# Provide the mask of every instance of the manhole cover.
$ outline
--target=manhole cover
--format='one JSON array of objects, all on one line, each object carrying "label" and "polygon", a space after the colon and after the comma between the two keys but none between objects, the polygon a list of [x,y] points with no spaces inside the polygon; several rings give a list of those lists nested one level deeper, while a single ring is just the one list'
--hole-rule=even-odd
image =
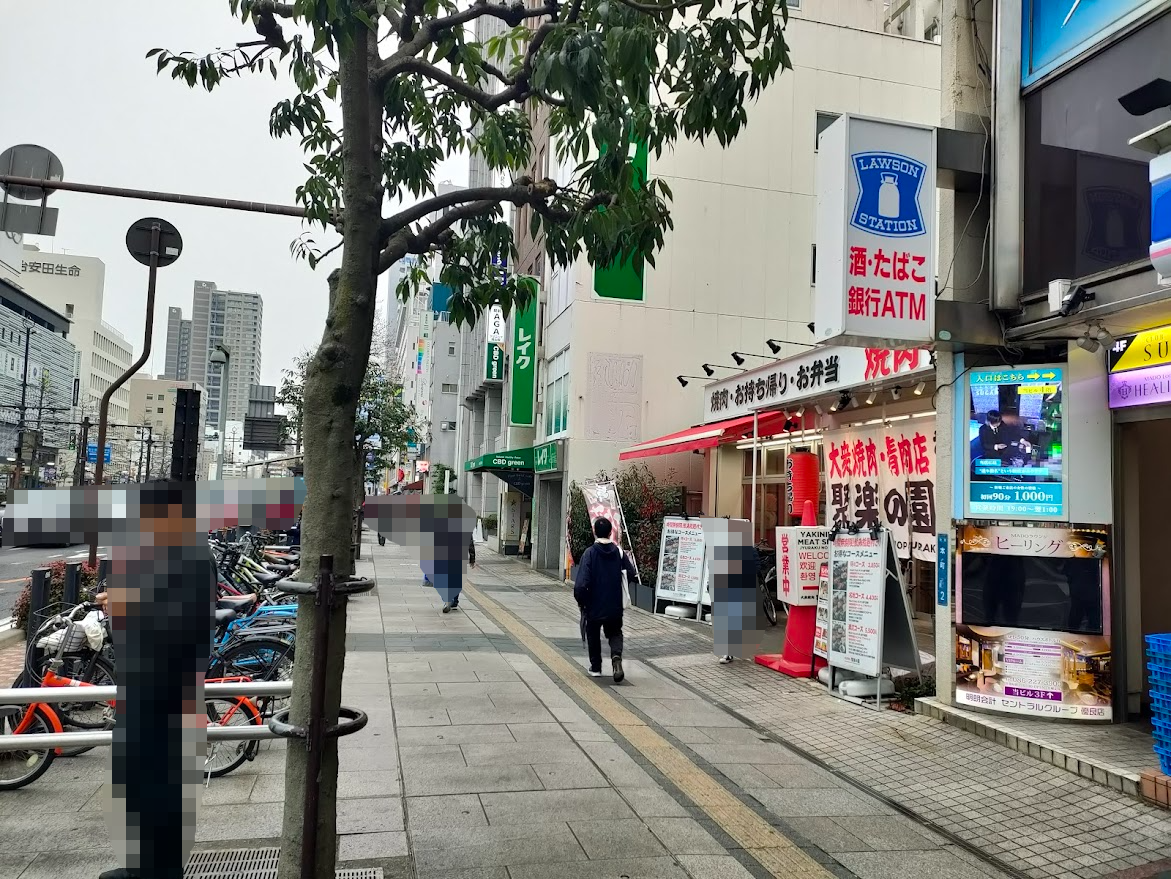
[{"label": "manhole cover", "polygon": [[[276,879],[279,854],[279,848],[271,848],[198,851],[191,855],[184,873],[184,879]],[[382,868],[337,869],[336,874],[337,879],[383,879]]]}]

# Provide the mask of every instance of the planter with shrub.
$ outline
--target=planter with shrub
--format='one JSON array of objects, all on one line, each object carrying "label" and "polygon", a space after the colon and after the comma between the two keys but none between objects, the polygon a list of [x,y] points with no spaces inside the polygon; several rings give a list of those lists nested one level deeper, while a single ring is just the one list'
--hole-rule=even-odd
[{"label": "planter with shrub", "polygon": [[[65,561],[55,561],[49,565],[49,606],[59,605],[63,597],[66,566]],[[27,630],[31,599],[31,579],[25,583],[12,608],[12,614],[16,628]],[[82,563],[80,573],[80,600],[85,601],[92,598],[97,581],[97,568],[86,563]]]}]

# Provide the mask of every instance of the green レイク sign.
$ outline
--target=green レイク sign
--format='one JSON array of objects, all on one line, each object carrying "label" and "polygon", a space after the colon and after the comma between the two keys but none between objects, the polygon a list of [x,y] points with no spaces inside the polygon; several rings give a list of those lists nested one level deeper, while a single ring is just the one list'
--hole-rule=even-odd
[{"label": "green \u30ec\u30a4\u30af sign", "polygon": [[[644,298],[644,281],[642,269],[635,269],[629,255],[606,266],[595,266],[594,275],[594,292],[599,298],[621,300],[633,302],[642,302]],[[634,170],[633,188],[640,189],[646,185],[648,173],[648,149],[645,143],[632,144],[629,147],[631,160]]]},{"label": "green \u30ec\u30a4\u30af sign", "polygon": [[552,441],[534,448],[534,470],[538,473],[554,472],[559,469],[558,442]]},{"label": "green \u30ec\u30a4\u30af sign", "polygon": [[533,296],[525,309],[514,314],[512,340],[510,423],[514,426],[532,427],[535,423],[536,351],[537,315],[538,309],[537,297]]}]

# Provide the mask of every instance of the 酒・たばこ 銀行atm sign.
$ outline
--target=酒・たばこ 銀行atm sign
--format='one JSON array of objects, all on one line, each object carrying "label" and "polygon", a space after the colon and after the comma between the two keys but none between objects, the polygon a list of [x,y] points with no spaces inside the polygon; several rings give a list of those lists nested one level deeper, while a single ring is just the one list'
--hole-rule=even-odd
[{"label": "\u9152\u30fb\u305f\u3070\u3053 \u9280\u884catm sign", "polygon": [[817,194],[815,327],[818,341],[838,340],[846,345],[904,347],[930,342],[934,337],[936,237],[936,152],[934,128],[843,115],[820,135],[817,174]]},{"label": "\u9152\u30fb\u305f\u3070\u3053 \u9280\u884catm sign", "polygon": [[968,375],[969,416],[963,441],[967,444],[965,479],[965,515],[970,518],[1061,520],[1066,519],[1063,400],[1063,367],[1053,365],[1033,365],[1012,369],[974,369]]}]

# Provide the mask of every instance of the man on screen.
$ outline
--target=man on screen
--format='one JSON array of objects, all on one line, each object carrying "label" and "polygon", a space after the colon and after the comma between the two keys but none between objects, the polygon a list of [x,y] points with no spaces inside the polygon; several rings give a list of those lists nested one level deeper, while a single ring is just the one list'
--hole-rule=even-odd
[{"label": "man on screen", "polygon": [[1031,448],[1018,426],[1007,424],[998,410],[994,409],[988,411],[985,424],[980,427],[979,435],[982,457],[988,459],[999,459],[1004,466],[1011,466],[1015,459],[1020,459],[1030,454]]}]

